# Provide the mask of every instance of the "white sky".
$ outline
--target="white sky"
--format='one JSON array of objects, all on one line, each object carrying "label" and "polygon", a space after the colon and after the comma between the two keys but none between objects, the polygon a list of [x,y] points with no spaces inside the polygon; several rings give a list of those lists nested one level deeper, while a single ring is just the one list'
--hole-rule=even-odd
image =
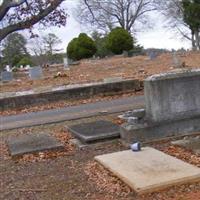
[{"label": "white sky", "polygon": [[[160,16],[154,15],[152,15],[152,20],[155,21],[153,25],[153,28],[149,29],[144,32],[137,33],[136,38],[139,44],[146,48],[161,48],[172,49],[187,48],[185,49],[191,48],[190,42],[186,40],[182,40],[173,33],[165,28],[163,28],[163,23],[164,19]],[[77,5],[76,4],[78,0],[68,0],[62,5],[66,7],[70,16],[67,20],[67,24],[65,27],[59,28],[54,27],[52,28],[48,28],[45,32],[45,34],[48,33],[52,32],[56,34],[62,41],[61,47],[65,53],[68,42],[75,37],[76,37],[82,32],[87,32],[73,17],[73,7]]]}]

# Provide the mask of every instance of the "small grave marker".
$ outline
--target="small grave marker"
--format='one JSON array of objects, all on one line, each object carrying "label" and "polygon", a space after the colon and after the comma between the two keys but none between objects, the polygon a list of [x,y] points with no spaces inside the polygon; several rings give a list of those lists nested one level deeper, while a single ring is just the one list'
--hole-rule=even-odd
[{"label": "small grave marker", "polygon": [[11,72],[10,66],[8,65],[6,65],[6,70],[7,72]]},{"label": "small grave marker", "polygon": [[64,69],[68,69],[69,67],[68,58],[63,58],[64,65]]},{"label": "small grave marker", "polygon": [[53,137],[47,134],[34,134],[30,135],[25,135],[17,137],[10,138],[7,142],[8,146],[11,156],[20,156],[24,154],[30,153],[34,153],[42,151],[51,150],[59,150],[64,148],[64,146]]},{"label": "small grave marker", "polygon": [[154,60],[157,56],[157,53],[153,51],[148,54],[150,60]]},{"label": "small grave marker", "polygon": [[128,51],[123,51],[123,55],[124,57],[128,57]]},{"label": "small grave marker", "polygon": [[32,80],[41,79],[43,76],[42,68],[40,67],[32,67],[34,68],[30,68],[29,71],[29,75]]},{"label": "small grave marker", "polygon": [[174,63],[172,63],[174,67],[179,68],[181,66],[181,62],[179,58],[177,56],[176,52],[173,52],[172,57],[172,62]]},{"label": "small grave marker", "polygon": [[13,80],[13,73],[12,72],[4,71],[5,72],[1,72],[1,78],[3,82],[8,82]]},{"label": "small grave marker", "polygon": [[116,138],[120,137],[119,136],[119,126],[115,124],[112,123],[112,122],[100,120],[101,121],[98,121],[87,123],[80,124],[67,127],[67,128],[72,134],[83,142],[86,143],[94,142],[100,140]]}]

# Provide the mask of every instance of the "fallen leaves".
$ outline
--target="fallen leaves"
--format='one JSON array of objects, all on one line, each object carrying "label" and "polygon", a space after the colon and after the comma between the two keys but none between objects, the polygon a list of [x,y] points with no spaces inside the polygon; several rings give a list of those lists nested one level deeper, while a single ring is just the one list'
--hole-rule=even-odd
[{"label": "fallen leaves", "polygon": [[97,189],[100,190],[100,191],[110,195],[114,194],[118,196],[125,197],[129,195],[130,192],[131,194],[131,189],[126,185],[119,180],[118,178],[113,176],[110,172],[106,170],[100,165],[96,162],[89,162],[85,167],[84,172],[88,175],[89,179],[89,181],[95,182]]},{"label": "fallen leaves", "polygon": [[[101,81],[106,78],[113,77],[122,77],[126,79],[129,78],[134,78],[142,80],[148,76],[157,73],[166,72],[171,70],[173,66],[172,55],[168,53],[162,54],[153,60],[149,60],[147,56],[138,56],[129,58],[125,58],[121,56],[116,56],[109,58],[91,61],[92,60],[82,60],[80,64],[76,66],[72,66],[69,71],[65,72],[63,65],[57,65],[51,66],[47,68],[43,68],[44,79],[32,81],[29,78],[27,74],[20,72],[15,74],[20,78],[21,81],[15,81],[5,84],[1,86],[1,92],[21,91],[34,89],[42,86],[46,86],[48,80],[48,85],[53,87],[58,86],[69,84],[80,83],[85,83]],[[184,63],[185,67],[191,68],[195,68],[199,67],[200,61],[200,57],[198,52],[187,52],[184,56],[178,55],[182,63]],[[55,73],[56,77],[54,79]]]},{"label": "fallen leaves", "polygon": [[170,146],[165,146],[160,148],[160,150],[167,154],[168,154],[182,160],[198,167],[200,167],[200,157],[199,155],[195,155],[192,151],[187,150],[184,148],[182,148],[178,146],[172,145],[168,145]]}]

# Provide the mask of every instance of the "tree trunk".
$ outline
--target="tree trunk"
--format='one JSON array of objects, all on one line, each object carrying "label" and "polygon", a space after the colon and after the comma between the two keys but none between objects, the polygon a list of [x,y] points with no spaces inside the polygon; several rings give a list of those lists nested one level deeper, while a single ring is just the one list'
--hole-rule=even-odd
[{"label": "tree trunk", "polygon": [[195,37],[197,50],[200,50],[200,35],[198,31],[199,30],[195,31]]},{"label": "tree trunk", "polygon": [[194,31],[191,31],[192,33],[191,32],[192,36],[192,48],[195,52],[197,50],[195,38]]}]

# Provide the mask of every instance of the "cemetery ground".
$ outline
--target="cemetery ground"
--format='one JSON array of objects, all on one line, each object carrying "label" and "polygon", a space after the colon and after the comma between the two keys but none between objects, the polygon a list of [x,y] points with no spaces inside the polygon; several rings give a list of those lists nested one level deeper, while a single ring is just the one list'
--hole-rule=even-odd
[{"label": "cemetery ground", "polygon": [[[123,122],[117,119],[118,114],[113,115],[107,115],[99,117],[93,117],[86,119],[64,122],[57,124],[46,125],[28,128],[19,129],[7,131],[2,131],[0,135],[0,148],[1,152],[0,157],[1,186],[0,189],[1,199],[11,200],[16,199],[27,199],[34,200],[38,199],[47,200],[59,200],[63,199],[70,200],[115,200],[189,200],[198,200],[200,195],[200,183],[196,183],[177,186],[149,194],[143,195],[138,195],[132,190],[100,165],[93,160],[95,156],[119,151],[127,149],[118,139],[113,140],[91,145],[80,149],[76,147],[70,142],[72,138],[71,134],[63,128],[66,125],[72,125],[84,122],[90,122],[98,120],[107,120],[119,124]],[[56,138],[64,144],[64,150],[60,151],[55,151],[32,154],[28,154],[20,157],[12,158],[9,155],[8,149],[6,145],[7,140],[14,136],[30,135],[42,133],[48,133]],[[199,155],[185,149],[172,145],[170,140],[166,140],[161,142],[155,142],[148,145],[196,166],[200,167],[200,159]]]},{"label": "cemetery ground", "polygon": [[[116,56],[109,58],[102,59],[98,60],[99,59],[82,60],[79,65],[74,65],[70,67],[70,70],[64,70],[62,65],[56,65],[43,69],[43,73],[44,75],[43,79],[37,80],[32,80],[28,77],[28,73],[20,72],[15,73],[14,76],[15,80],[7,83],[1,84],[0,92],[12,92],[32,90],[39,91],[45,91],[45,89],[51,88],[56,86],[60,86],[72,84],[77,84],[95,82],[101,81],[106,78],[115,77],[121,77],[125,79],[138,79],[143,80],[147,77],[151,75],[170,71],[174,69],[173,58],[172,54],[168,53],[163,53],[151,61],[148,56],[125,57],[121,56]],[[200,52],[187,52],[182,54],[177,54],[178,59],[180,60],[181,67],[190,68],[198,68],[200,61]],[[59,76],[56,75],[60,72]]]}]

